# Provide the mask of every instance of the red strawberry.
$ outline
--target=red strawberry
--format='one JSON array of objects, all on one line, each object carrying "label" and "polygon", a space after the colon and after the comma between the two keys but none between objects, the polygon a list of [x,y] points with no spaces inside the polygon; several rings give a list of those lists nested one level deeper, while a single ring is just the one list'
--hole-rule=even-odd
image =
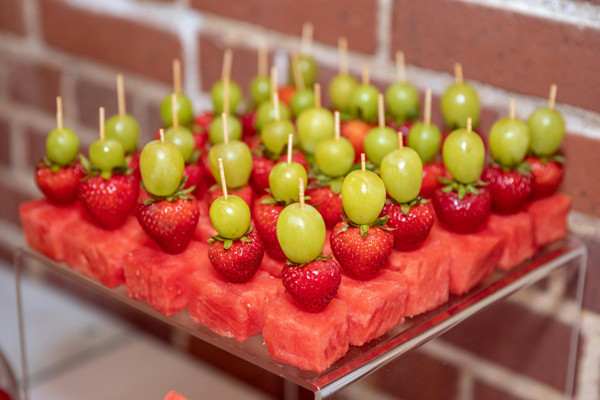
[{"label": "red strawberry", "polygon": [[329,185],[311,189],[309,189],[305,194],[311,198],[307,202],[314,206],[323,218],[327,227],[331,228],[341,221],[343,213],[342,206],[341,192],[334,193]]},{"label": "red strawberry", "polygon": [[250,178],[250,182],[252,186],[256,192],[258,196],[264,195],[269,187],[269,175],[271,171],[275,164],[274,161],[268,158],[259,156],[254,156],[253,159],[252,169]]},{"label": "red strawberry", "polygon": [[78,199],[84,208],[92,218],[97,225],[105,229],[113,229],[117,228],[123,224],[128,216],[132,213],[137,201],[139,190],[139,180],[132,174],[125,175],[121,174],[113,174],[109,179],[104,179],[100,175],[92,176],[80,182],[78,189]]},{"label": "red strawberry", "polygon": [[78,162],[71,166],[67,166],[58,168],[54,167],[54,172],[52,167],[41,161],[35,169],[35,181],[38,187],[49,201],[56,204],[69,204],[74,202],[77,198],[78,185],[80,180],[85,176]]},{"label": "red strawberry", "polygon": [[[253,206],[254,194],[251,186],[247,184],[247,185],[234,189],[228,189],[228,195],[235,195],[243,199],[248,205],[251,210]],[[208,199],[208,203],[211,204],[219,197],[223,196],[223,191],[219,185],[213,185],[208,192],[209,197]]]},{"label": "red strawberry", "polygon": [[411,206],[392,203],[384,205],[381,216],[389,215],[386,225],[390,228],[395,228],[391,232],[394,238],[394,248],[401,251],[411,251],[419,248],[428,236],[433,226],[435,218],[433,208],[430,202],[421,202]]},{"label": "red strawberry", "polygon": [[471,193],[467,193],[461,200],[455,189],[444,193],[443,189],[438,189],[433,198],[433,204],[437,217],[449,230],[460,233],[468,233],[476,231],[485,224],[489,216],[491,209],[491,197],[488,190],[484,187],[478,188],[479,194]]},{"label": "red strawberry", "polygon": [[137,205],[137,218],[140,225],[146,233],[151,238],[166,252],[172,254],[177,254],[183,252],[187,247],[194,233],[199,217],[199,211],[197,200],[192,196],[177,197],[173,200],[161,199],[154,199],[149,193],[145,192],[141,195]]},{"label": "red strawberry", "polygon": [[212,122],[213,116],[212,112],[204,112],[195,117],[194,122],[194,124],[201,128],[205,133],[208,133]]},{"label": "red strawberry", "polygon": [[212,238],[208,253],[209,259],[214,268],[227,280],[234,283],[242,283],[248,281],[254,276],[262,261],[264,254],[264,245],[255,230],[252,230],[241,238],[233,240],[224,240]]},{"label": "red strawberry", "polygon": [[358,120],[352,120],[341,123],[340,127],[340,131],[341,135],[348,139],[353,146],[355,151],[355,161],[360,161],[360,154],[364,152],[364,142],[365,138],[369,131],[373,126],[362,121]]},{"label": "red strawberry", "polygon": [[330,241],[332,252],[344,271],[355,279],[368,280],[376,276],[377,274],[385,264],[392,250],[394,239],[391,233],[379,227],[370,227],[365,236],[361,235],[361,227],[351,227],[345,222],[340,222],[333,228]]},{"label": "red strawberry", "polygon": [[204,168],[201,164],[197,163],[185,164],[183,173],[183,177],[187,177],[187,180],[184,189],[194,186],[197,188],[194,191],[195,197],[202,198],[208,189],[206,183]]},{"label": "red strawberry", "polygon": [[549,196],[555,193],[558,189],[564,177],[564,170],[563,165],[560,159],[556,161],[551,159],[542,159],[533,156],[529,156],[524,160],[531,166],[532,182],[532,196],[537,199]]},{"label": "red strawberry", "polygon": [[256,229],[264,243],[268,254],[271,258],[282,261],[287,259],[277,239],[276,230],[277,221],[281,212],[285,206],[276,202],[271,195],[262,195],[256,202],[253,208],[252,213]]},{"label": "red strawberry", "polygon": [[501,168],[497,167],[487,167],[482,174],[482,180],[488,183],[488,189],[490,193],[492,201],[492,208],[494,212],[510,214],[520,211],[530,199],[532,191],[532,178],[514,169],[505,171]]},{"label": "red strawberry", "polygon": [[[309,170],[308,162],[305,155],[300,151],[293,151],[292,156],[292,161],[301,164],[306,170],[308,174]],[[287,152],[285,152],[278,158],[277,162],[287,162]]]},{"label": "red strawberry", "polygon": [[443,163],[441,162],[432,162],[423,164],[422,186],[419,195],[423,198],[427,199],[431,199],[438,188],[443,187],[438,178],[440,176],[450,177]]},{"label": "red strawberry", "polygon": [[251,151],[260,151],[262,142],[261,141],[260,136],[256,135],[252,136],[247,136],[242,139],[244,141]]},{"label": "red strawberry", "polygon": [[194,146],[195,150],[203,150],[205,147],[209,137],[207,133],[208,132],[200,131],[194,131],[193,134],[194,142]]},{"label": "red strawberry", "polygon": [[141,178],[139,166],[139,161],[141,153],[141,149],[138,149],[135,153],[129,154],[126,159],[128,169],[131,170],[138,180],[141,180]]},{"label": "red strawberry", "polygon": [[284,265],[282,273],[282,281],[285,288],[296,301],[307,311],[316,313],[322,311],[336,294],[341,282],[341,278],[340,267],[334,258],[330,258],[325,260],[317,259],[309,263],[302,265]]},{"label": "red strawberry", "polygon": [[255,128],[256,114],[256,110],[252,110],[240,116],[240,120],[242,127],[243,137],[256,136],[257,132]]}]

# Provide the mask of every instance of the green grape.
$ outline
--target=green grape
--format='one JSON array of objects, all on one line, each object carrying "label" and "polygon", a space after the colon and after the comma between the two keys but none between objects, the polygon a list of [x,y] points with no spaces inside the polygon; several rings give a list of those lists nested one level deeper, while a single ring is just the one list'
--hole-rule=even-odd
[{"label": "green grape", "polygon": [[315,99],[313,91],[310,89],[304,89],[302,90],[296,90],[293,95],[290,103],[293,115],[296,117],[300,115],[304,110],[315,107]]},{"label": "green grape", "polygon": [[398,135],[392,128],[386,127],[376,127],[371,129],[370,129],[365,138],[364,144],[364,148],[367,158],[376,165],[379,166],[386,155],[398,148]]},{"label": "green grape", "polygon": [[346,214],[351,221],[357,224],[364,224],[368,225],[374,222],[378,217],[384,205],[386,197],[386,190],[383,181],[373,172],[366,170],[356,170],[349,173],[344,180],[341,191],[343,208]]},{"label": "green grape", "polygon": [[419,114],[419,96],[418,92],[414,86],[407,82],[397,82],[387,88],[385,95],[385,98],[388,109],[393,118],[399,123],[403,123],[408,120],[413,120],[417,118]]},{"label": "green grape", "polygon": [[229,195],[227,199],[223,196],[216,199],[211,205],[209,211],[209,216],[213,226],[220,236],[227,239],[236,239],[241,237],[247,232],[250,222],[251,214],[248,204],[241,198],[234,195]]},{"label": "green grape", "polygon": [[[259,107],[257,111],[255,124],[255,128],[260,131],[264,125],[270,121],[275,120],[275,111],[272,99],[262,103]],[[284,102],[279,102],[279,107],[280,119],[285,119],[289,120],[291,115],[291,111]]]},{"label": "green grape", "polygon": [[159,140],[153,140],[144,146],[140,156],[139,167],[142,180],[144,186],[149,193],[159,196],[168,196],[174,193],[178,189],[183,175],[184,165],[184,160],[180,150],[173,143],[165,142],[164,143]]},{"label": "green grape", "polygon": [[427,124],[419,122],[415,122],[411,127],[408,134],[408,146],[416,151],[423,163],[432,162],[438,153],[441,147],[442,135],[438,127],[433,124]]},{"label": "green grape", "polygon": [[[179,124],[182,125],[187,126],[191,124],[193,120],[193,109],[191,101],[186,95],[179,93],[177,96],[177,106],[176,106]],[[165,126],[170,126],[173,124],[172,115],[172,95],[170,94],[162,101],[160,112],[162,120]]]},{"label": "green grape", "polygon": [[252,170],[252,155],[248,147],[244,142],[233,140],[226,144],[222,143],[217,144],[212,147],[209,152],[209,160],[210,170],[217,182],[220,182],[220,176],[218,164],[218,158],[222,158],[227,187],[233,189],[241,187],[247,184]]},{"label": "green grape", "polygon": [[[215,114],[218,115],[223,112],[224,88],[224,83],[222,79],[213,85],[211,89],[211,97]],[[242,99],[242,93],[240,88],[235,82],[230,80],[229,83],[229,109],[231,114],[234,114],[236,109],[238,105]]]},{"label": "green grape", "polygon": [[326,229],[324,221],[319,212],[313,207],[307,204],[303,207],[298,203],[294,203],[285,207],[282,211],[278,219],[276,229],[277,237],[283,251],[287,258],[293,262],[301,264],[307,263],[312,261],[321,254],[326,236]]},{"label": "green grape", "polygon": [[300,146],[304,151],[310,154],[314,153],[319,142],[324,139],[334,137],[334,119],[332,113],[328,110],[324,108],[312,108],[304,111],[298,118],[296,122]]},{"label": "green grape", "polygon": [[175,144],[181,152],[185,163],[190,163],[195,149],[195,141],[192,133],[186,128],[182,126],[178,126],[177,128],[171,127],[166,131],[164,135],[165,141]]},{"label": "green grape", "polygon": [[463,129],[454,130],[444,141],[442,152],[444,163],[446,167],[453,177],[453,178],[462,183],[467,184],[475,182],[480,178],[483,168],[485,157],[485,147],[480,136],[474,132]]},{"label": "green grape", "polygon": [[70,128],[63,128],[61,129],[55,128],[48,134],[46,141],[46,152],[49,160],[53,163],[61,165],[67,165],[74,160],[78,153],[79,142],[75,133]]},{"label": "green grape", "polygon": [[480,110],[479,98],[476,90],[470,85],[466,83],[455,83],[447,88],[441,99],[441,107],[444,118],[448,127],[453,128],[466,128],[467,118],[472,118],[472,127],[476,128],[479,122]]},{"label": "green grape", "polygon": [[[224,142],[224,129],[223,125],[222,114],[214,116],[211,122],[209,129],[209,139],[212,145]],[[242,136],[242,126],[240,121],[235,115],[227,114],[227,127],[229,140],[241,140]]]},{"label": "green grape", "polygon": [[136,120],[130,115],[126,114],[124,115],[117,114],[107,119],[105,127],[105,137],[111,139],[117,140],[121,143],[126,154],[134,153],[137,149],[137,140],[138,142],[140,128]]},{"label": "green grape", "polygon": [[272,169],[269,175],[269,186],[275,199],[288,202],[288,201],[297,202],[299,201],[299,179],[302,178],[305,188],[307,184],[307,174],[305,168],[300,164],[296,162],[286,163],[288,162],[278,162]]},{"label": "green grape", "polygon": [[420,158],[416,151],[408,147],[404,147],[400,149],[397,149],[385,156],[381,164],[380,170],[381,178],[385,185],[387,191],[392,198],[400,203],[407,203],[415,199],[419,194],[422,182],[423,166]]},{"label": "green grape", "polygon": [[379,91],[374,85],[363,85],[361,84],[356,87],[351,98],[351,113],[357,118],[366,122],[373,123],[377,121],[378,115],[378,99]]},{"label": "green grape", "polygon": [[334,109],[346,112],[350,111],[351,107],[351,101],[354,92],[358,85],[356,78],[348,74],[337,74],[332,80],[329,85],[329,97]]},{"label": "green grape", "polygon": [[[303,78],[303,80],[305,87],[312,87],[317,80],[318,69],[317,65],[315,61],[312,57],[305,55],[300,55],[298,59],[298,65]],[[290,63],[289,69],[290,83],[295,86],[294,75],[292,68],[292,63]]]},{"label": "green grape", "polygon": [[494,160],[503,166],[508,167],[514,167],[520,164],[525,157],[529,148],[530,140],[530,132],[527,124],[520,120],[515,118],[502,118],[495,122],[490,131],[488,139],[491,154]]},{"label": "green grape", "polygon": [[286,119],[287,120],[274,120],[267,123],[260,132],[260,136],[263,143],[267,150],[275,155],[279,155],[287,148],[289,134],[294,133],[295,129],[294,125],[291,121]]},{"label": "green grape", "polygon": [[108,139],[99,139],[90,144],[89,151],[90,162],[104,172],[109,172],[116,168],[124,165],[125,160],[123,147],[119,141],[112,139]]},{"label": "green grape", "polygon": [[332,138],[324,139],[319,142],[316,148],[314,156],[316,164],[320,171],[324,174],[331,177],[336,177],[343,176],[349,172],[354,163],[355,155],[354,148],[350,142],[344,137],[340,137],[339,140]]},{"label": "green grape", "polygon": [[539,108],[530,116],[527,123],[529,127],[531,135],[531,140],[530,147],[533,153],[538,156],[549,156],[555,154],[559,148],[565,135],[565,122],[563,117],[557,110],[548,108]]},{"label": "green grape", "polygon": [[257,76],[251,81],[250,88],[250,93],[253,101],[255,105],[259,105],[266,101],[270,100],[271,92],[270,81],[269,77],[265,76]]}]

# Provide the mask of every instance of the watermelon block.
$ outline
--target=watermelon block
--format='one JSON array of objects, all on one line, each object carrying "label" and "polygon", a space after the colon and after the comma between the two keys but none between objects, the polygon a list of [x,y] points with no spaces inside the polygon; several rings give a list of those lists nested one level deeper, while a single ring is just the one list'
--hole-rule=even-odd
[{"label": "watermelon block", "polygon": [[55,205],[49,202],[45,199],[39,199],[19,205],[19,210],[20,218],[26,240],[29,246],[55,261],[60,262],[64,261],[65,254],[64,243],[62,239],[62,234],[66,226],[72,222],[80,219],[82,214],[82,210],[78,203],[72,205],[62,206]]},{"label": "watermelon block", "polygon": [[188,400],[187,398],[174,391],[170,391],[164,398],[164,400]]},{"label": "watermelon block", "polygon": [[449,295],[450,269],[450,260],[446,246],[442,243],[429,236],[420,248],[409,252],[404,252],[393,250],[390,256],[388,268],[403,275],[407,282],[407,302],[405,315],[409,317],[420,314],[433,309],[448,301]]},{"label": "watermelon block", "polygon": [[199,241],[206,244],[208,239],[212,236],[217,234],[213,227],[209,217],[201,214],[198,221],[192,240]]},{"label": "watermelon block", "polygon": [[235,338],[240,343],[261,332],[264,322],[264,311],[266,304],[283,292],[284,288],[280,279],[275,278],[263,271],[258,271],[250,281],[243,283],[232,283],[224,279],[212,268],[196,272],[189,279],[189,311],[193,320],[206,326],[218,335]]},{"label": "watermelon block", "polygon": [[143,232],[135,217],[129,216],[124,225],[117,229],[109,231],[99,228],[85,218],[73,221],[66,226],[62,234],[65,251],[65,262],[70,266],[106,286],[113,288],[119,286],[124,283],[123,263],[125,255],[138,248],[150,240]]},{"label": "watermelon block", "polygon": [[488,223],[491,230],[505,241],[503,252],[498,264],[498,268],[505,270],[509,270],[534,255],[537,249],[535,244],[533,226],[533,218],[526,212],[520,212],[508,215],[492,214],[489,219]]},{"label": "watermelon block", "polygon": [[285,265],[285,261],[276,260],[270,257],[267,252],[265,252],[263,258],[262,262],[259,269],[268,273],[272,276],[279,278],[281,277],[282,273],[283,266]]},{"label": "watermelon block", "polygon": [[182,253],[174,255],[165,252],[152,242],[131,252],[124,257],[123,267],[125,278],[126,291],[129,297],[146,302],[156,310],[168,316],[178,312],[186,308],[188,304],[188,282],[192,273],[199,270],[205,271],[213,268],[208,259],[207,250],[209,246],[198,242],[190,242],[187,249]]},{"label": "watermelon block", "polygon": [[360,346],[367,342],[384,334],[404,321],[407,295],[407,280],[403,275],[384,268],[375,278],[367,281],[356,280],[347,276],[342,276],[342,280],[336,296],[347,304],[348,312],[348,335],[350,344]]},{"label": "watermelon block", "polygon": [[474,233],[466,234],[461,234],[448,231],[435,222],[430,234],[436,240],[446,247],[446,254],[450,262],[450,272],[449,291],[453,294],[460,295],[467,292],[488,276],[498,264],[503,252],[504,240],[492,232],[488,224],[482,229]]},{"label": "watermelon block", "polygon": [[263,329],[263,337],[266,348],[273,359],[289,364],[300,369],[320,373],[324,371],[345,354],[349,348],[347,310],[346,303],[338,299],[334,298],[322,312],[312,313],[302,310],[288,293],[284,294],[270,302],[265,311],[265,323]]},{"label": "watermelon block", "polygon": [[571,206],[571,198],[564,194],[558,193],[542,199],[532,201],[525,209],[533,218],[534,235],[536,244],[540,247],[558,240],[564,237],[567,233],[567,216]]}]

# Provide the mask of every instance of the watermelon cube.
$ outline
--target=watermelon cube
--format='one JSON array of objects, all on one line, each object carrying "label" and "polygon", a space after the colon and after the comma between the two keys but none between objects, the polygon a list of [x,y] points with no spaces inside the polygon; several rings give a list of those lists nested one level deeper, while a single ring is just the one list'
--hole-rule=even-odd
[{"label": "watermelon cube", "polygon": [[164,398],[163,400],[188,400],[188,399],[178,393],[174,391],[170,391]]},{"label": "watermelon cube", "polygon": [[533,218],[534,235],[536,244],[540,247],[558,240],[564,237],[567,233],[567,216],[571,206],[571,198],[564,194],[558,193],[548,197],[533,201],[526,206],[526,210]]},{"label": "watermelon cube", "polygon": [[282,295],[270,302],[265,311],[265,323],[263,329],[263,337],[266,348],[273,359],[289,364],[300,369],[320,373],[324,371],[345,354],[349,347],[347,312],[347,304],[335,297],[321,313],[311,313],[303,310],[287,292]]},{"label": "watermelon cube", "polygon": [[191,274],[198,270],[205,270],[212,269],[207,253],[208,245],[192,241],[184,252],[174,255],[165,252],[152,242],[131,252],[124,258],[123,267],[125,278],[125,283],[128,296],[138,300],[145,301],[156,310],[168,316],[178,312],[186,308],[188,304],[188,282]]},{"label": "watermelon cube", "polygon": [[78,203],[72,205],[62,206],[55,205],[49,202],[45,199],[40,199],[24,203],[19,206],[19,212],[25,238],[29,246],[55,261],[59,262],[64,261],[65,254],[64,243],[62,239],[62,234],[66,226],[72,222],[80,219],[82,214],[82,210]]},{"label": "watermelon cube", "polygon": [[275,277],[280,278],[282,274],[282,270],[286,262],[284,261],[276,260],[270,257],[267,252],[265,252],[263,258],[262,262],[260,266],[260,270],[264,271]]},{"label": "watermelon cube", "polygon": [[217,234],[213,227],[208,215],[200,215],[192,240],[199,241],[206,244],[208,239],[212,236]]},{"label": "watermelon cube", "polygon": [[242,342],[261,332],[264,322],[264,309],[267,304],[285,290],[280,279],[274,277],[263,271],[257,271],[252,279],[244,283],[232,283],[226,280],[211,267],[210,269],[203,269],[192,274],[189,281],[189,311],[193,320],[206,326],[214,332],[222,336],[235,338],[238,342]]},{"label": "watermelon cube", "polygon": [[409,252],[393,250],[390,256],[388,268],[403,275],[407,282],[407,302],[405,315],[409,317],[417,315],[433,309],[448,301],[449,295],[450,269],[450,260],[446,246],[442,243],[429,236],[420,248]]},{"label": "watermelon cube", "polygon": [[65,249],[65,260],[68,265],[97,281],[111,288],[117,287],[124,283],[123,262],[125,255],[141,246],[149,240],[139,225],[135,217],[129,216],[124,225],[117,229],[109,231],[99,228],[85,218],[73,221],[66,226],[63,233],[63,237]]},{"label": "watermelon cube", "polygon": [[450,264],[450,274],[449,289],[450,293],[460,295],[465,293],[489,276],[498,264],[503,251],[504,239],[493,233],[488,225],[475,233],[461,234],[449,231],[435,223],[430,234],[436,240],[445,245]]},{"label": "watermelon cube", "polygon": [[498,264],[498,268],[504,270],[509,270],[531,257],[535,254],[536,250],[533,227],[533,220],[530,214],[526,212],[518,212],[518,213],[506,215],[494,214],[491,215],[488,223],[491,230],[502,238],[505,243],[502,255]]},{"label": "watermelon cube", "polygon": [[367,342],[384,334],[404,321],[407,295],[407,280],[403,275],[384,268],[375,278],[367,281],[356,280],[347,276],[342,276],[342,280],[336,296],[347,304],[348,312],[348,335],[350,344],[360,346]]}]

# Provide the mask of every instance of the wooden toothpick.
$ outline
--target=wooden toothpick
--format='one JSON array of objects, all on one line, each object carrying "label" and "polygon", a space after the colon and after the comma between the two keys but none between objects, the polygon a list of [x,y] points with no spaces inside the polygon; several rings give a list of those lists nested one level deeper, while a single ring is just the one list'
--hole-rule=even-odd
[{"label": "wooden toothpick", "polygon": [[455,79],[456,83],[463,83],[463,74],[462,67],[461,63],[457,62],[454,65]]},{"label": "wooden toothpick", "polygon": [[549,103],[549,107],[550,109],[554,109],[555,105],[557,90],[557,86],[556,84],[552,84],[550,88]]},{"label": "wooden toothpick", "polygon": [[369,85],[370,81],[369,70],[369,65],[370,64],[366,63],[364,65],[363,63],[362,75],[362,79],[361,81],[362,85]]},{"label": "wooden toothpick", "polygon": [[280,120],[280,112],[279,99],[278,92],[274,91],[273,93],[272,91],[272,99],[274,108],[275,120],[278,121]]},{"label": "wooden toothpick", "polygon": [[385,124],[384,105],[384,101],[383,94],[380,93],[378,96],[378,122],[379,128],[384,128]]},{"label": "wooden toothpick", "polygon": [[314,94],[315,104],[315,108],[321,108],[321,88],[319,83],[315,83],[314,86]]},{"label": "wooden toothpick", "polygon": [[123,75],[118,73],[117,78],[117,83],[118,105],[118,111],[120,116],[123,117],[126,115],[126,106],[125,97],[124,86]]},{"label": "wooden toothpick", "polygon": [[225,52],[224,55],[222,69],[222,73],[221,77],[224,81],[225,77],[230,79],[231,75],[232,61],[233,53],[232,55],[232,50],[228,48]]},{"label": "wooden toothpick", "polygon": [[338,141],[340,140],[341,133],[340,128],[340,115],[339,111],[335,111],[334,114],[334,122],[335,136],[335,140]]},{"label": "wooden toothpick", "polygon": [[174,129],[179,127],[178,113],[177,106],[177,96],[174,92],[171,96],[172,104],[171,110],[172,112],[172,121]]},{"label": "wooden toothpick", "polygon": [[164,143],[165,139],[165,133],[163,128],[160,128],[159,131],[160,142],[163,143]]},{"label": "wooden toothpick", "polygon": [[366,170],[366,160],[365,153],[361,153],[361,170],[364,171]]},{"label": "wooden toothpick", "polygon": [[270,77],[271,83],[271,91],[273,92],[277,92],[278,90],[278,74],[277,69],[273,66],[271,69]]},{"label": "wooden toothpick", "polygon": [[396,54],[395,58],[396,62],[397,78],[399,83],[405,82],[406,80],[405,64],[404,53],[401,51],[397,51]]},{"label": "wooden toothpick", "polygon": [[220,115],[222,116],[223,128],[223,133],[224,143],[227,144],[229,143],[228,124],[227,121],[227,114],[223,113]]},{"label": "wooden toothpick", "polygon": [[510,99],[509,108],[509,117],[510,119],[514,119],[515,117],[515,99],[513,98]]},{"label": "wooden toothpick", "polygon": [[173,66],[173,75],[174,89],[174,93],[178,94],[181,93],[182,89],[181,67],[181,64],[179,59],[175,59],[174,58],[172,68]]},{"label": "wooden toothpick", "polygon": [[297,90],[304,90],[305,86],[304,83],[303,76],[300,70],[299,58],[297,53],[293,52],[292,52],[291,56],[292,60],[292,71],[296,85]]},{"label": "wooden toothpick", "polygon": [[268,76],[268,52],[266,40],[264,37],[261,37],[259,41],[258,54],[258,76]]},{"label": "wooden toothpick", "polygon": [[346,37],[340,37],[338,40],[338,44],[339,66],[339,73],[343,75],[348,75],[348,45]]},{"label": "wooden toothpick", "polygon": [[431,108],[432,96],[432,92],[430,88],[426,89],[425,97],[424,122],[427,126],[431,124]]},{"label": "wooden toothpick", "polygon": [[470,132],[472,131],[472,120],[470,116],[468,119],[467,117],[467,131]]},{"label": "wooden toothpick", "polygon": [[302,178],[299,178],[299,199],[300,207],[303,208],[304,208],[305,204],[304,187],[304,182]]},{"label": "wooden toothpick", "polygon": [[292,161],[293,142],[293,134],[289,134],[288,137],[287,156],[287,162],[289,165]]},{"label": "wooden toothpick", "polygon": [[99,124],[100,136],[100,140],[104,140],[105,136],[105,111],[104,107],[100,107],[99,110]]},{"label": "wooden toothpick", "polygon": [[230,95],[230,80],[229,76],[227,76],[223,78],[223,100],[222,109],[224,114],[228,115],[229,113],[230,99],[229,101]]},{"label": "wooden toothpick", "polygon": [[301,53],[303,55],[310,55],[311,51],[313,36],[313,24],[309,22],[305,22],[303,25],[302,30]]},{"label": "wooden toothpick", "polygon": [[226,200],[227,198],[228,200],[228,195],[225,177],[223,162],[222,158],[218,158],[218,164],[220,177],[223,194]]},{"label": "wooden toothpick", "polygon": [[60,130],[64,129],[63,128],[63,113],[62,98],[59,96],[57,96],[56,101],[57,107],[57,111],[56,115],[57,119],[57,128]]},{"label": "wooden toothpick", "polygon": [[400,131],[397,132],[398,136],[398,148],[401,149],[402,149],[404,145],[403,140],[403,133]]}]

